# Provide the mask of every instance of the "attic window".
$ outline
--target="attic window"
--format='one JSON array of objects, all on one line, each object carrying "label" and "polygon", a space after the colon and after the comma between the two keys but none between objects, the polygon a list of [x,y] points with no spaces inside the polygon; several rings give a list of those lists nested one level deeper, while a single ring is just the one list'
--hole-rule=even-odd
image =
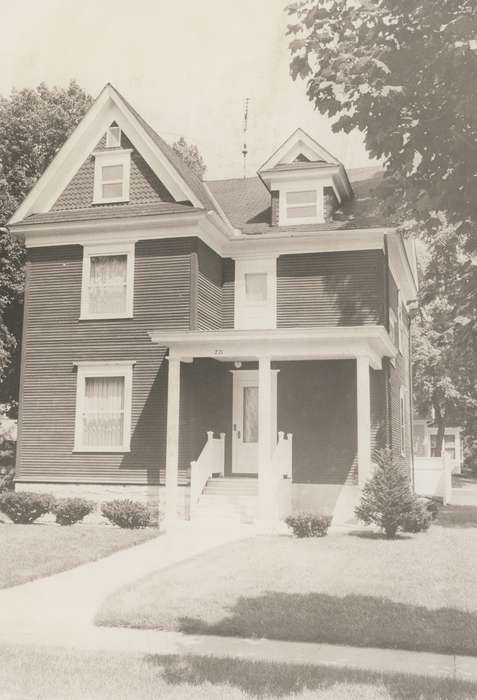
[{"label": "attic window", "polygon": [[121,146],[121,128],[116,125],[110,125],[106,133],[106,148],[116,148]]},{"label": "attic window", "polygon": [[94,203],[104,203],[125,202],[129,201],[130,161],[131,149],[116,149],[109,151],[100,151],[94,154],[95,158]]},{"label": "attic window", "polygon": [[294,162],[311,162],[309,158],[302,153],[299,153],[294,160]]},{"label": "attic window", "polygon": [[307,190],[305,191],[295,191],[286,193],[286,215],[287,219],[291,219],[316,218],[317,214],[317,190]]}]

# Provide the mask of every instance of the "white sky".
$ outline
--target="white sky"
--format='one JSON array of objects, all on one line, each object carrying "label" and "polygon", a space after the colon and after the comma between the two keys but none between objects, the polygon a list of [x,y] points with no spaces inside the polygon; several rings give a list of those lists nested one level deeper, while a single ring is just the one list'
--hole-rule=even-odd
[{"label": "white sky", "polygon": [[350,168],[369,164],[360,135],[332,134],[329,120],[316,113],[307,99],[303,82],[294,83],[289,76],[288,37],[284,36],[288,17],[283,11],[285,0],[128,0],[0,0],[0,94],[7,95],[13,87],[34,86],[43,81],[50,85],[65,85],[73,77],[95,97],[108,80],[124,95],[165,140],[172,142],[181,135],[198,146],[207,164],[206,179],[242,176],[242,131],[244,98],[250,97],[247,174],[251,175],[299,125]]}]

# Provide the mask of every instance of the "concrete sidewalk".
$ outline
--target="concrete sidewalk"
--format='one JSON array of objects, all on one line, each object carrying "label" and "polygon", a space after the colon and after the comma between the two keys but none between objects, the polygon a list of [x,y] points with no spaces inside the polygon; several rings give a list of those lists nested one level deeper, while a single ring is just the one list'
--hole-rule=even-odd
[{"label": "concrete sidewalk", "polygon": [[236,525],[226,528],[219,528],[182,521],[157,537],[142,544],[120,551],[94,562],[89,562],[67,571],[0,591],[0,635],[2,639],[12,633],[29,638],[42,637],[66,626],[70,630],[92,626],[95,615],[105,598],[122,587],[155,572],[205,552],[210,549],[254,534],[253,528],[245,525]]}]

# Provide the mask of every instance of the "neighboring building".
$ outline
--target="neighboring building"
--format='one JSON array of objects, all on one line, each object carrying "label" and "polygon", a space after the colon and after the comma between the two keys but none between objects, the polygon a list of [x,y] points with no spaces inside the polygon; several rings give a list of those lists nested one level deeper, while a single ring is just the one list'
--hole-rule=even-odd
[{"label": "neighboring building", "polygon": [[[437,445],[437,428],[429,424],[430,422],[422,418],[414,418],[413,431],[414,453],[416,457],[434,457],[438,456],[436,447]],[[462,428],[449,426],[445,428],[443,444],[443,451],[446,455],[451,465],[453,473],[459,474],[462,472],[463,460],[463,451]]]},{"label": "neighboring building", "polygon": [[83,120],[10,221],[11,231],[25,239],[28,253],[16,487],[106,498],[116,495],[160,501],[170,515],[187,512],[190,493],[192,513],[223,513],[230,503],[247,502],[249,516],[268,519],[287,512],[309,510],[332,513],[346,521],[372,468],[372,451],[389,443],[403,468],[410,473],[412,458],[408,304],[416,298],[415,249],[376,214],[376,193],[382,175],[369,168],[351,172],[300,128],[259,169],[258,177],[201,182],[113,87],[107,84]]}]

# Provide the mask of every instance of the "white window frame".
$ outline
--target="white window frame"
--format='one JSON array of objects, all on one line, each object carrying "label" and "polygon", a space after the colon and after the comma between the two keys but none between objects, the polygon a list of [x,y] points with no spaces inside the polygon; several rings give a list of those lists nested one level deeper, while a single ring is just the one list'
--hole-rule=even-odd
[{"label": "white window frame", "polygon": [[[235,266],[234,325],[235,329],[257,329],[276,328],[277,284],[277,259],[275,256],[265,258],[241,259],[235,260]],[[247,301],[245,279],[246,274],[266,274],[266,299],[262,301]]]},{"label": "white window frame", "polygon": [[[121,144],[121,140],[122,132],[119,126],[110,125],[107,130],[106,135],[106,148],[120,148]],[[117,136],[113,138],[113,132],[117,132]]]},{"label": "white window frame", "polygon": [[406,408],[406,390],[402,385],[400,388],[399,410],[400,426],[400,453],[403,458],[406,454],[406,439],[407,435],[406,416],[407,413]]},{"label": "white window frame", "polygon": [[[122,453],[130,452],[131,426],[132,402],[132,372],[135,361],[126,361],[98,362],[81,362],[75,363],[77,367],[77,379],[74,448],[74,452]],[[83,417],[85,397],[86,379],[94,377],[124,377],[124,409],[123,444],[115,447],[108,446],[104,447],[96,446],[87,448],[83,444]]]},{"label": "white window frame", "polygon": [[[133,315],[134,291],[135,242],[126,242],[106,245],[96,245],[84,246],[83,255],[82,282],[81,303],[80,320],[108,319],[123,318],[131,318]],[[91,262],[91,257],[112,256],[118,255],[127,255],[126,302],[126,308],[124,312],[116,313],[93,314],[88,311],[89,291],[90,282]]]},{"label": "white window frame", "polygon": [[[121,202],[129,202],[130,178],[131,149],[119,149],[115,148],[104,151],[98,151],[93,154],[95,158],[94,189],[93,204],[99,204]],[[123,166],[123,175],[122,179],[117,181],[122,183],[122,192],[121,196],[115,197],[103,197],[102,192],[103,179],[102,176],[102,168],[106,166]],[[107,184],[113,184],[111,180]]]},{"label": "white window frame", "polygon": [[[297,225],[319,223],[324,223],[324,190],[325,184],[314,181],[302,180],[296,183],[289,183],[286,185],[281,185],[279,191],[279,225]],[[287,212],[288,207],[287,202],[287,194],[306,191],[316,191],[316,215],[303,217],[288,217]],[[295,205],[298,206],[307,206],[305,205]]]}]

